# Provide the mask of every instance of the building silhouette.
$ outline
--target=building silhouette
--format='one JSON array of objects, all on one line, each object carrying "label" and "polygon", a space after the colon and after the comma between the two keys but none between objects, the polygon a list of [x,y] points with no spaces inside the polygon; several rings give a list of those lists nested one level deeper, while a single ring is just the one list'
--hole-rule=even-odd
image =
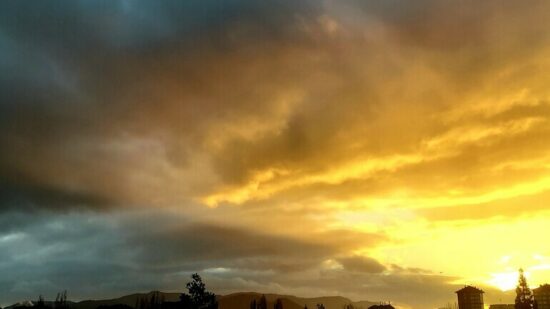
[{"label": "building silhouette", "polygon": [[458,299],[458,305],[459,309],[484,309],[483,296],[483,291],[475,287],[471,286],[467,286],[457,291],[456,291]]},{"label": "building silhouette", "polygon": [[538,309],[550,309],[550,285],[548,284],[543,284],[545,285],[541,285],[537,288],[533,289],[533,293],[535,302]]}]

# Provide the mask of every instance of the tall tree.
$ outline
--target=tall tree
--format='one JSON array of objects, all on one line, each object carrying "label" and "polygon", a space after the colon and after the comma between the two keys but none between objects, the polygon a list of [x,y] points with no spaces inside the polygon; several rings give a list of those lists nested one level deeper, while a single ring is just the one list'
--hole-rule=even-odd
[{"label": "tall tree", "polygon": [[56,297],[56,299],[54,303],[54,308],[58,309],[62,309],[66,308],[67,304],[67,291],[65,290],[63,291],[58,293]]},{"label": "tall tree", "polygon": [[149,306],[149,302],[147,301],[147,297],[140,297],[139,300],[139,306],[135,308],[140,309],[150,309]]},{"label": "tall tree", "polygon": [[189,294],[184,293],[180,296],[180,300],[182,303],[184,308],[195,309],[218,309],[218,304],[215,294],[206,290],[206,285],[202,282],[202,278],[196,273],[192,275],[192,281],[188,282],[186,286],[188,290]]},{"label": "tall tree", "polygon": [[267,301],[265,295],[261,295],[263,296],[261,297],[257,308],[260,309],[267,309]]},{"label": "tall tree", "polygon": [[523,269],[519,268],[519,275],[518,284],[516,288],[515,309],[534,309],[534,298],[531,290],[528,285],[527,281],[525,277]]},{"label": "tall tree", "polygon": [[40,294],[37,302],[35,306],[37,308],[45,308],[45,303],[44,299],[42,295],[41,296]]},{"label": "tall tree", "polygon": [[278,298],[275,303],[274,305],[274,309],[283,309],[283,304],[281,299],[279,298]]},{"label": "tall tree", "polygon": [[164,303],[164,296],[159,292],[161,291],[153,291],[149,300],[149,305],[148,309],[159,309],[161,308],[163,303]]},{"label": "tall tree", "polygon": [[253,299],[250,304],[250,309],[256,309],[257,305],[256,307],[256,299]]}]

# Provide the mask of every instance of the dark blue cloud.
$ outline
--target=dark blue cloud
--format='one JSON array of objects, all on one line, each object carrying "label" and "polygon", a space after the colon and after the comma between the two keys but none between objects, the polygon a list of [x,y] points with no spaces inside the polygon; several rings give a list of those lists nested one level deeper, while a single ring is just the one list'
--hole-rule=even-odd
[{"label": "dark blue cloud", "polygon": [[21,43],[21,47],[31,47],[68,54],[77,52],[83,55],[90,55],[128,48],[148,48],[165,44],[188,44],[203,40],[222,40],[228,29],[235,24],[244,24],[252,26],[258,35],[270,35],[283,34],[296,16],[302,15],[309,16],[320,9],[306,2],[298,3],[291,1],[265,2],[259,3],[254,1],[73,1],[39,2],[35,3],[11,1],[1,3],[0,24],[3,36]]},{"label": "dark blue cloud", "polygon": [[[189,274],[198,271],[204,272],[209,278],[215,277],[229,284],[242,276],[256,276],[258,272],[263,276],[270,275],[301,271],[317,266],[328,256],[339,253],[341,249],[337,246],[270,235],[239,228],[195,222],[190,218],[160,211],[156,213],[116,212],[108,214],[87,212],[60,214],[43,212],[35,213],[7,212],[0,216],[0,295],[2,305],[43,294],[50,297],[60,290],[67,289],[73,299],[79,299],[116,296],[126,293],[159,289],[173,289],[183,285]],[[229,273],[209,273],[209,269],[226,269]]]}]

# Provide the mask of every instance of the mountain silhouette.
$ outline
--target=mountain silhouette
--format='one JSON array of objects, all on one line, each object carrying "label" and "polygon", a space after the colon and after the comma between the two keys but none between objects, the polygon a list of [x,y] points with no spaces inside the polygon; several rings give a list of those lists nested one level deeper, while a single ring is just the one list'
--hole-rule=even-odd
[{"label": "mountain silhouette", "polygon": [[[289,295],[271,294],[266,294],[251,292],[241,292],[225,295],[218,295],[219,309],[246,309],[250,307],[250,303],[255,299],[257,302],[264,294],[267,301],[267,308],[273,308],[277,299],[281,299],[284,309],[303,309],[306,304],[309,309],[315,309],[317,304],[322,303],[326,309],[342,309],[347,305],[351,304],[356,309],[366,309],[372,305],[378,304],[380,302],[365,301],[353,302],[345,297],[337,296],[331,296],[307,298]],[[155,294],[161,297],[168,302],[174,302],[179,300],[181,293],[169,293],[153,291],[148,293],[137,293],[123,296],[118,298],[98,300],[86,300],[78,302],[68,302],[70,309],[96,309],[101,306],[124,305],[135,307],[140,299],[149,299]],[[28,307],[33,306],[29,301]]]}]

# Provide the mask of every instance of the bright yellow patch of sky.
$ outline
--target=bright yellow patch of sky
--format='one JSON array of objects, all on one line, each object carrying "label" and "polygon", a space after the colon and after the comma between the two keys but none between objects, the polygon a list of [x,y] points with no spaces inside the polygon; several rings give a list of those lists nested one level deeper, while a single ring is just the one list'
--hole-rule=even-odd
[{"label": "bright yellow patch of sky", "polygon": [[[550,281],[550,248],[546,242],[549,211],[539,211],[515,217],[504,214],[476,219],[476,213],[487,203],[504,203],[517,197],[536,196],[550,190],[550,149],[537,144],[537,152],[530,156],[501,156],[478,167],[480,174],[472,178],[485,179],[483,186],[470,185],[450,186],[427,193],[412,186],[392,184],[377,193],[356,193],[343,198],[338,195],[309,201],[316,203],[315,208],[328,214],[320,219],[326,230],[346,228],[368,233],[384,233],[391,241],[375,247],[356,248],[350,254],[373,257],[387,265],[394,264],[414,268],[426,269],[428,273],[445,275],[460,278],[449,282],[459,284],[489,285],[505,291],[513,289],[517,281],[517,268],[525,267],[530,283],[534,286]],[[451,159],[466,153],[473,147],[485,147],[487,152],[499,152],[501,147],[507,147],[513,152],[514,145],[505,143],[531,136],[548,137],[548,115],[543,113],[524,115],[514,109],[538,108],[548,105],[546,90],[536,94],[525,88],[495,101],[488,97],[485,104],[464,104],[461,108],[454,106],[430,121],[446,123],[446,130],[420,138],[413,151],[380,156],[354,156],[318,171],[275,167],[256,172],[242,185],[225,187],[200,199],[205,204],[213,207],[223,204],[239,205],[265,202],[285,196],[287,192],[316,186],[343,187],[352,182],[384,179],[391,175],[399,176],[401,171],[421,165],[449,160],[448,164],[458,164]],[[462,213],[470,219],[430,221],[415,211],[419,209],[443,208],[460,205]],[[456,180],[469,174],[446,174],[444,169],[436,172],[441,177]],[[342,267],[335,260],[327,260],[325,266],[330,269]],[[491,120],[507,113],[512,115],[501,119]],[[538,202],[542,204],[550,202],[544,197]],[[530,150],[518,149],[518,153]],[[528,208],[536,205],[524,205]]]}]

